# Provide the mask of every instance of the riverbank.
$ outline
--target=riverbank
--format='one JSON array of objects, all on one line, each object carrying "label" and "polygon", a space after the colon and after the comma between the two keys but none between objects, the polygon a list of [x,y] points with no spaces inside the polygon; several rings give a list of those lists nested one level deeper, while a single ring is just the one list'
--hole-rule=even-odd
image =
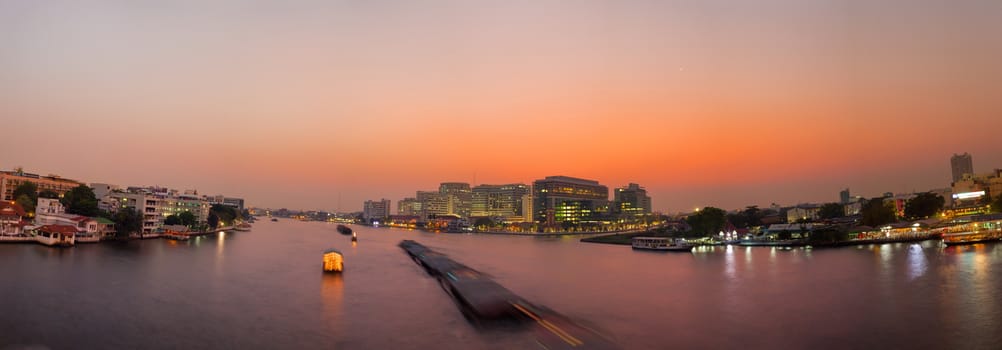
[{"label": "riverbank", "polygon": [[607,231],[564,232],[525,232],[503,231],[481,231],[459,232],[451,232],[436,230],[431,230],[423,228],[407,227],[402,227],[389,225],[375,226],[359,224],[351,224],[371,228],[390,228],[420,231],[424,232],[433,233],[460,234],[478,234],[504,236],[521,236],[544,237],[582,236],[599,236],[623,234],[636,234],[646,232],[641,230]]},{"label": "riverbank", "polygon": [[617,233],[597,236],[584,238],[580,240],[581,242],[590,243],[621,245],[632,245],[632,239],[635,237],[671,237],[670,235],[662,233],[643,231],[641,232],[635,232]]},{"label": "riverbank", "polygon": [[[809,246],[813,248],[831,248],[878,244],[919,242],[930,240],[936,240],[940,238],[936,235],[930,234],[928,235],[911,235],[902,237],[888,238],[882,238],[821,243],[812,243],[800,240],[788,241],[747,241],[735,244],[741,246],[785,247],[802,247]],[[671,237],[670,235],[653,232],[638,232],[640,233],[618,234],[606,235],[583,238],[579,241],[587,243],[609,244],[616,245],[632,245],[632,238],[641,236],[646,237]]]}]

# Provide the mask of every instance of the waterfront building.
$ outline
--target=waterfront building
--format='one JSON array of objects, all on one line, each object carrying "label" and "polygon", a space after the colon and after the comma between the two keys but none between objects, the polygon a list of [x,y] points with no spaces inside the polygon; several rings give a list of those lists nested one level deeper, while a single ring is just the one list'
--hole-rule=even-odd
[{"label": "waterfront building", "polygon": [[76,227],[71,225],[44,225],[35,230],[38,242],[49,246],[70,246],[74,245],[77,232],[78,231]]},{"label": "waterfront building", "polygon": [[821,205],[815,204],[798,204],[798,205],[788,209],[786,213],[787,221],[789,223],[794,223],[800,221],[813,221],[818,220]]},{"label": "waterfront building", "polygon": [[415,198],[411,197],[409,198],[405,198],[399,201],[398,200],[397,213],[398,215],[407,216],[420,216],[421,210],[421,202]]},{"label": "waterfront building", "polygon": [[533,200],[534,220],[548,226],[552,226],[565,222],[576,223],[595,220],[608,211],[608,204],[609,192],[607,187],[595,181],[564,176],[551,176],[535,181],[533,185]]},{"label": "waterfront building", "polygon": [[973,168],[973,164],[971,155],[966,152],[962,154],[954,154],[951,158],[951,163],[952,181],[955,182],[963,178],[964,174],[974,174]]},{"label": "waterfront building", "polygon": [[419,216],[424,220],[435,217],[449,215],[453,212],[452,206],[453,202],[445,195],[438,191],[417,191],[416,196],[421,208]]},{"label": "waterfront building", "polygon": [[951,189],[951,196],[953,200],[953,206],[965,206],[978,204],[986,200],[994,200],[1002,195],[1002,169],[996,169],[990,173],[976,174],[964,174],[961,179],[952,183]]},{"label": "waterfront building", "polygon": [[74,180],[63,178],[57,175],[49,175],[43,176],[35,174],[27,173],[20,169],[12,171],[0,171],[0,195],[4,201],[10,201],[17,199],[12,197],[14,191],[22,182],[30,182],[35,184],[38,188],[38,192],[51,191],[61,195],[83,183]]},{"label": "waterfront building", "polygon": [[23,229],[27,224],[24,220],[26,213],[24,209],[18,204],[8,201],[0,201],[0,235],[19,235],[23,233]]},{"label": "waterfront building", "polygon": [[210,205],[214,204],[218,204],[228,206],[236,209],[241,212],[244,210],[244,199],[240,198],[231,197],[227,197],[223,195],[215,195],[213,196],[206,196],[205,199]]},{"label": "waterfront building", "polygon": [[36,217],[46,215],[65,214],[65,208],[58,199],[43,198],[39,197],[36,202],[36,207],[35,211]]},{"label": "waterfront building", "polygon": [[442,195],[446,196],[450,203],[450,210],[449,214],[456,215],[463,218],[467,218],[471,215],[472,207],[472,191],[468,183],[456,182],[446,182],[440,184],[439,191]]},{"label": "waterfront building", "polygon": [[[499,217],[508,222],[523,222],[531,218],[531,199],[529,186],[522,184],[509,184],[497,185],[484,184],[476,186],[472,190],[472,207],[471,216],[478,217]],[[525,210],[527,205],[526,200],[528,200],[529,209]]]},{"label": "waterfront building", "polygon": [[851,216],[855,216],[860,214],[863,206],[864,200],[860,199],[855,199],[843,204],[844,215],[848,217]]},{"label": "waterfront building", "polygon": [[97,236],[99,230],[98,219],[79,215],[62,213],[56,213],[54,214],[44,214],[36,215],[35,220],[35,225],[59,225],[72,226],[76,228],[78,233],[84,234],[88,236]]},{"label": "waterfront building", "polygon": [[162,202],[161,215],[165,218],[174,215],[179,215],[185,212],[189,212],[194,215],[197,223],[207,223],[210,209],[209,202],[197,195],[197,191],[185,191],[184,193],[174,190],[170,190]]},{"label": "waterfront building", "polygon": [[88,186],[94,191],[95,197],[99,200],[104,197],[109,193],[113,191],[120,190],[119,186],[109,184],[99,183],[92,183]]},{"label": "waterfront building", "polygon": [[142,234],[146,234],[155,233],[161,229],[163,224],[163,209],[166,205],[166,200],[169,194],[167,189],[152,187],[143,188],[141,187],[130,187],[125,191],[114,191],[109,193],[101,202],[109,212],[115,212],[123,208],[127,208],[135,210],[143,216]]},{"label": "waterfront building", "polygon": [[617,213],[626,217],[642,217],[651,214],[652,210],[651,198],[647,194],[646,190],[636,183],[631,183],[624,187],[618,188],[614,191],[614,209]]},{"label": "waterfront building", "polygon": [[375,221],[386,221],[390,214],[391,206],[391,201],[387,199],[382,199],[378,201],[368,200],[363,203],[363,220],[367,223],[372,223]]}]

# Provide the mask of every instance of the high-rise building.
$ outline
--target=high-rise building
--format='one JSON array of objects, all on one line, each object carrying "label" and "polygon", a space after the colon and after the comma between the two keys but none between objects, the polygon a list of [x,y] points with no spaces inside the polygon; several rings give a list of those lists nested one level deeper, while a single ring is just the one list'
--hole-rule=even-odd
[{"label": "high-rise building", "polygon": [[965,152],[965,153],[959,155],[955,153],[951,158],[952,181],[956,182],[962,179],[964,174],[974,174],[973,167],[972,159],[971,155]]},{"label": "high-rise building", "polygon": [[850,192],[848,188],[844,189],[844,190],[840,191],[840,204],[844,205],[850,203],[851,198],[850,196]]},{"label": "high-rise building", "polygon": [[630,183],[625,187],[617,188],[614,192],[614,200],[615,206],[614,210],[621,215],[632,216],[643,216],[652,213],[651,199],[647,194],[646,190],[639,185],[634,183]]},{"label": "high-rise building", "polygon": [[421,202],[415,198],[411,197],[412,198],[405,198],[399,201],[398,200],[397,215],[416,216],[421,216]]},{"label": "high-rise building", "polygon": [[575,223],[597,219],[603,213],[608,212],[608,202],[609,192],[607,187],[600,184],[596,181],[563,176],[550,176],[543,179],[535,181],[533,185],[533,208],[535,221],[551,226],[566,221]]},{"label": "high-rise building", "polygon": [[470,216],[472,209],[472,192],[469,183],[453,182],[440,183],[439,191],[442,195],[446,196],[450,203],[451,210],[449,214],[457,215],[461,217],[466,218]]},{"label": "high-rise building", "polygon": [[437,216],[442,216],[451,214],[453,210],[451,207],[452,201],[445,195],[438,191],[417,191],[416,198],[420,204],[420,212],[419,216],[424,220]]},{"label": "high-rise building", "polygon": [[363,218],[366,222],[371,223],[374,221],[382,221],[389,217],[391,208],[391,201],[387,199],[383,199],[376,201],[368,200],[364,202],[363,209]]},{"label": "high-rise building", "polygon": [[12,201],[17,199],[13,197],[13,192],[21,183],[30,182],[35,184],[39,193],[46,191],[51,191],[61,195],[82,184],[74,180],[66,179],[56,175],[49,175],[43,176],[35,174],[27,173],[20,169],[12,171],[0,171],[0,195],[4,201]]},{"label": "high-rise building", "polygon": [[484,184],[476,186],[472,190],[472,208],[471,215],[481,217],[501,217],[510,222],[522,222],[532,218],[531,210],[525,212],[525,206],[524,202],[530,193],[530,187],[524,184],[515,184],[493,185]]}]

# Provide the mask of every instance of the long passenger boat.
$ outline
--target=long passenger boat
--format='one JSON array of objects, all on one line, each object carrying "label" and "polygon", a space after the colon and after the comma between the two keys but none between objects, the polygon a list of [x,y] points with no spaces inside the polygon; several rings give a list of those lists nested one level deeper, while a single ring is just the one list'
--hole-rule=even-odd
[{"label": "long passenger boat", "polygon": [[947,245],[971,244],[976,243],[998,241],[1002,240],[1002,220],[997,220],[993,221],[976,221],[953,226],[946,228],[943,234],[943,242]]},{"label": "long passenger boat", "polygon": [[693,246],[681,238],[653,237],[634,237],[631,242],[633,249],[644,250],[669,251],[687,252],[692,250]]}]

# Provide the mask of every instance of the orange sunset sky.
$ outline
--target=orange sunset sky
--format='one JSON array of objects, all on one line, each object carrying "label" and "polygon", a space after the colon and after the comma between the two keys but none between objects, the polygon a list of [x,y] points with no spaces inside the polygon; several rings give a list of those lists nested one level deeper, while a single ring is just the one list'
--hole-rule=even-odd
[{"label": "orange sunset sky", "polygon": [[165,3],[106,1],[101,3],[58,1],[0,1],[0,168],[58,174],[86,182],[160,186],[245,197],[250,206],[359,211],[365,199],[400,199],[447,181],[486,183],[530,182],[551,174],[595,179],[612,188],[634,182],[646,186],[657,210],[677,212],[710,205],[731,209],[757,204],[834,201],[845,186],[861,196],[949,187],[951,154],[970,151],[978,173],[1002,167],[1002,1],[910,0],[866,1],[783,0],[727,1],[182,1]]}]

